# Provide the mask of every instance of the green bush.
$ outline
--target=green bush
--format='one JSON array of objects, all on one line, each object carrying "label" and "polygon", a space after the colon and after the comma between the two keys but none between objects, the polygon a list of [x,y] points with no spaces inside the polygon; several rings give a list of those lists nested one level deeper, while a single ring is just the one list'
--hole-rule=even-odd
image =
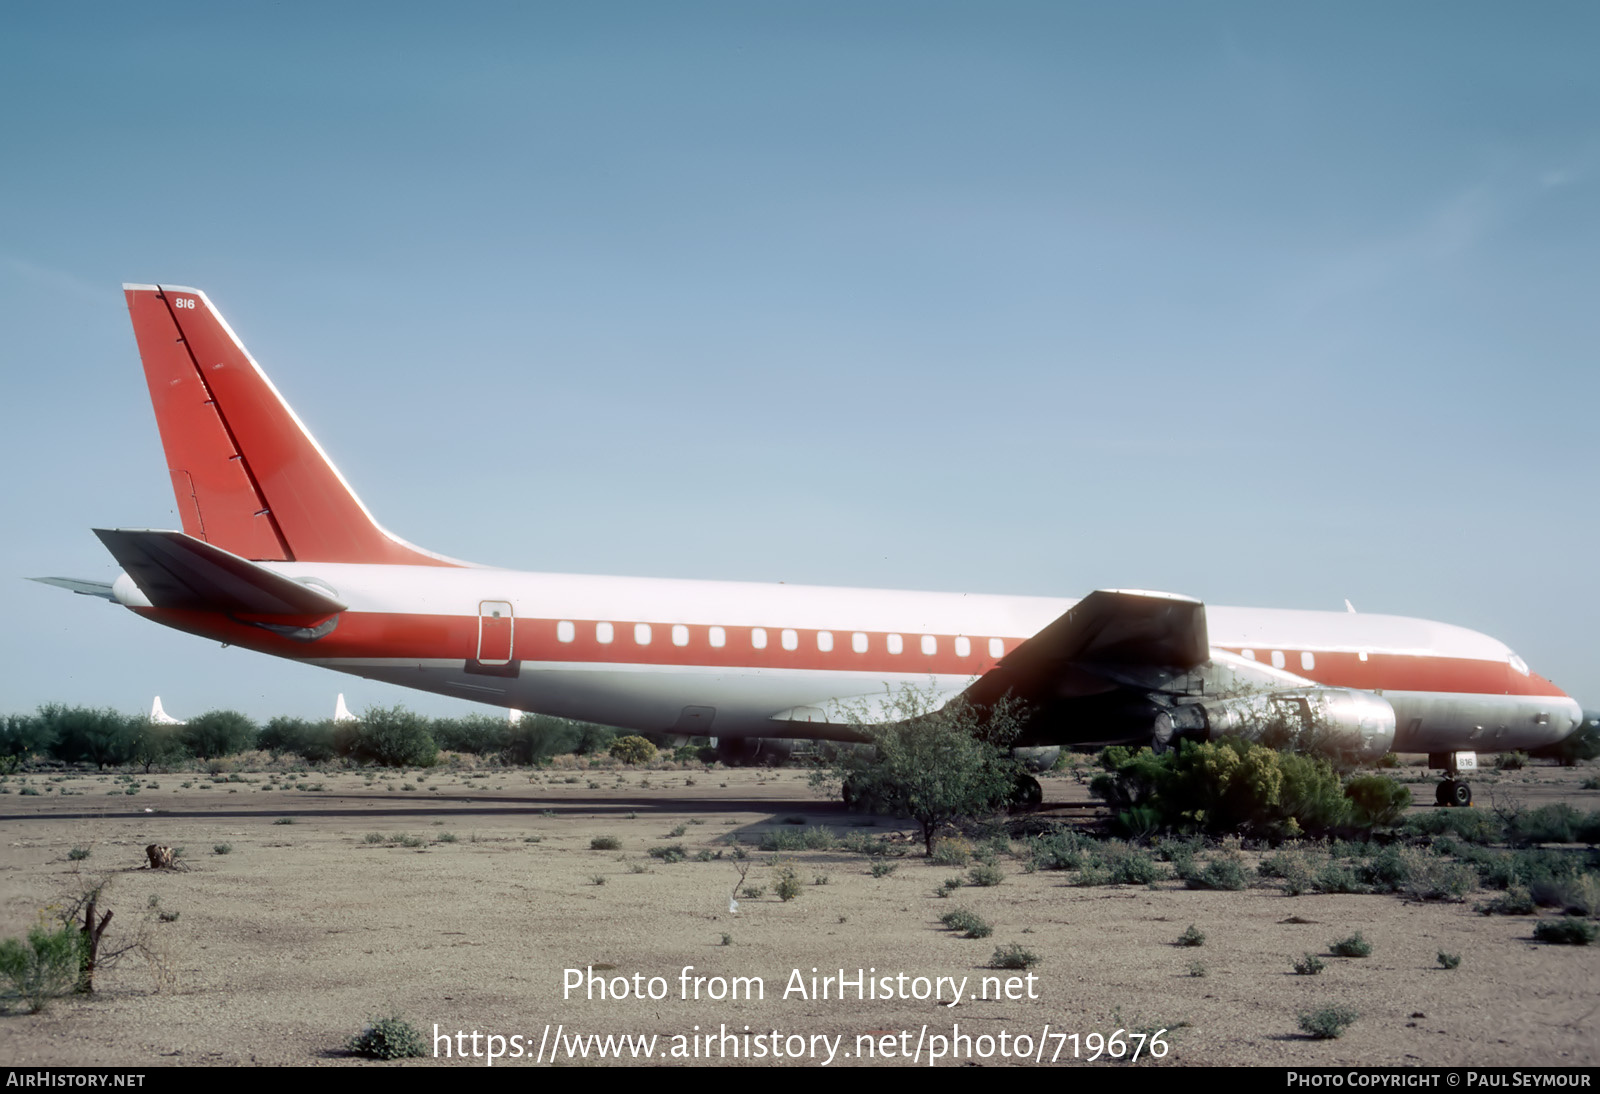
[{"label": "green bush", "polygon": [[1326,965],[1319,957],[1306,952],[1301,958],[1293,961],[1294,972],[1298,975],[1317,975],[1324,971]]},{"label": "green bush", "polygon": [[1552,921],[1540,921],[1535,925],[1534,934],[1535,940],[1551,944],[1588,945],[1597,938],[1597,927],[1580,919],[1570,918]]},{"label": "green bush", "polygon": [[1486,903],[1477,905],[1475,909],[1483,915],[1531,915],[1536,912],[1537,906],[1526,888],[1514,885],[1505,894]]},{"label": "green bush", "polygon": [[943,838],[934,841],[930,856],[932,862],[937,865],[946,866],[964,866],[970,861],[973,851],[971,844],[963,839]]},{"label": "green bush", "polygon": [[1359,1013],[1350,1008],[1342,1006],[1327,1006],[1314,1011],[1302,1013],[1299,1017],[1299,1025],[1302,1030],[1314,1039],[1335,1039],[1341,1036],[1347,1027],[1359,1018]]},{"label": "green bush", "polygon": [[1186,877],[1185,881],[1190,888],[1232,891],[1242,890],[1248,887],[1249,879],[1242,861],[1237,854],[1228,854],[1213,859],[1201,870]]},{"label": "green bush", "polygon": [[1365,958],[1371,955],[1372,948],[1359,931],[1349,937],[1330,944],[1330,952],[1336,956],[1350,958]]},{"label": "green bush", "polygon": [[1398,823],[1412,802],[1411,790],[1389,777],[1375,774],[1353,775],[1345,784],[1344,792],[1352,807],[1352,823],[1361,828],[1392,827]]},{"label": "green bush", "polygon": [[1027,969],[1039,963],[1040,959],[1036,954],[1024,948],[1021,944],[1013,942],[1006,946],[997,948],[991,958],[990,967],[998,969]]},{"label": "green bush", "polygon": [[969,870],[968,877],[972,885],[982,887],[990,887],[999,885],[1005,876],[997,864],[989,863],[978,863]]},{"label": "green bush", "polygon": [[0,942],[0,976],[10,983],[12,992],[23,1001],[31,1012],[42,1011],[50,999],[73,992],[79,983],[85,957],[82,932],[70,924],[52,931],[40,923],[29,931],[26,943],[14,938]]},{"label": "green bush", "polygon": [[591,839],[590,850],[612,851],[620,850],[622,845],[620,839],[614,836],[599,836]]},{"label": "green bush", "polygon": [[426,1056],[427,1045],[423,1035],[407,1022],[397,1016],[373,1020],[364,1031],[347,1042],[347,1050],[353,1054],[386,1060]]},{"label": "green bush", "polygon": [[941,916],[940,921],[950,930],[962,933],[964,937],[973,939],[987,937],[992,934],[992,926],[976,913],[968,909],[956,908]]},{"label": "green bush", "polygon": [[799,896],[803,889],[794,866],[789,863],[781,863],[774,870],[774,891],[781,901],[787,902]]},{"label": "green bush", "polygon": [[1453,970],[1459,967],[1462,957],[1458,954],[1453,954],[1442,951],[1437,952],[1437,961],[1441,968],[1445,970]]},{"label": "green bush", "polygon": [[1177,940],[1176,945],[1184,947],[1198,947],[1204,945],[1207,936],[1192,923]]},{"label": "green bush", "polygon": [[368,762],[391,767],[429,767],[437,761],[438,748],[432,736],[430,719],[397,705],[388,708],[369,707],[357,722],[338,723],[336,727],[336,746],[340,754],[360,762]]},{"label": "green bush", "polygon": [[629,735],[614,739],[609,746],[609,754],[621,762],[631,765],[651,762],[657,757],[657,747],[642,736]]}]

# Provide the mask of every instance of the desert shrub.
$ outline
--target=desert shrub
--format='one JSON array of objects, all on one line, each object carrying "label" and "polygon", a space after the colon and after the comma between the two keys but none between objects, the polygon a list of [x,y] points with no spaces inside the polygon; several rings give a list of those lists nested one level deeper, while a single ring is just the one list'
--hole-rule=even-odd
[{"label": "desert shrub", "polygon": [[870,868],[871,876],[875,878],[887,877],[898,869],[900,863],[879,859],[872,862]]},{"label": "desert shrub", "polygon": [[934,841],[930,855],[931,861],[936,865],[957,867],[964,866],[972,859],[973,847],[967,840],[956,838],[943,838]]},{"label": "desert shrub", "polygon": [[1204,945],[1207,936],[1192,923],[1177,940],[1176,944],[1183,947],[1198,947]]},{"label": "desert shrub", "polygon": [[423,1035],[407,1022],[396,1016],[373,1020],[362,1033],[350,1039],[346,1046],[347,1050],[354,1054],[385,1060],[426,1056],[427,1046]]},{"label": "desert shrub", "polygon": [[1003,807],[1016,788],[1021,770],[1008,749],[1026,717],[1020,705],[1006,698],[981,709],[961,699],[946,702],[933,690],[909,687],[889,696],[887,721],[883,707],[862,710],[852,715],[852,724],[873,747],[835,751],[831,767],[815,772],[813,784],[841,785],[846,798],[915,820],[921,828],[926,853],[932,854],[934,836],[944,825],[990,813]]},{"label": "desert shrub", "polygon": [[1203,869],[1186,877],[1185,881],[1190,888],[1235,891],[1245,889],[1250,882],[1241,858],[1235,853],[1214,857]]},{"label": "desert shrub", "polygon": [[1437,961],[1441,968],[1445,970],[1453,970],[1459,967],[1461,960],[1460,954],[1453,954],[1442,951],[1437,952]]},{"label": "desert shrub", "polygon": [[1360,1015],[1355,1010],[1342,1006],[1326,1006],[1313,1011],[1302,1013],[1299,1017],[1299,1025],[1302,1031],[1316,1039],[1335,1039],[1341,1036],[1347,1027],[1356,1021]]},{"label": "desert shrub", "polygon": [[438,748],[431,734],[431,720],[400,705],[389,707],[369,707],[362,715],[359,721],[338,723],[335,728],[335,745],[340,754],[360,762],[368,762],[391,767],[429,767],[437,760]]},{"label": "desert shrub", "polygon": [[1347,862],[1329,861],[1318,870],[1313,879],[1313,885],[1317,891],[1325,893],[1365,893],[1366,888],[1353,868]]},{"label": "desert shrub", "polygon": [[992,934],[992,926],[975,912],[964,908],[956,908],[941,916],[940,920],[946,928],[961,933],[964,937],[973,939],[987,937]]},{"label": "desert shrub", "polygon": [[760,850],[772,852],[803,850],[831,850],[839,845],[839,838],[828,828],[820,825],[798,831],[791,829],[770,829],[762,834]]},{"label": "desert shrub", "polygon": [[1372,774],[1359,774],[1351,777],[1345,784],[1344,793],[1351,803],[1351,822],[1363,828],[1391,827],[1398,823],[1412,801],[1411,790],[1389,777]]},{"label": "desert shrub", "polygon": [[611,756],[624,763],[632,765],[651,762],[657,757],[657,747],[646,739],[637,735],[628,735],[614,739],[608,749]]},{"label": "desert shrub", "polygon": [[1319,957],[1306,952],[1301,958],[1293,961],[1294,972],[1298,975],[1318,975],[1326,968],[1325,964]]},{"label": "desert shrub", "polygon": [[972,885],[983,887],[990,887],[998,885],[1002,882],[1004,875],[999,866],[991,863],[977,863],[969,870],[968,876]]},{"label": "desert shrub", "polygon": [[53,930],[41,923],[30,929],[26,942],[13,938],[0,942],[0,976],[9,982],[12,992],[25,1003],[30,1012],[42,1011],[49,1000],[72,992],[78,985],[86,955],[82,935],[75,925],[67,924]]},{"label": "desert shrub", "polygon": [[648,854],[652,857],[671,863],[682,862],[686,857],[684,848],[682,844],[672,844],[648,848]]},{"label": "desert shrub", "polygon": [[297,754],[309,763],[321,763],[335,758],[338,754],[335,742],[335,723],[330,719],[314,722],[303,719],[279,716],[270,719],[257,736],[257,747],[270,752],[275,759],[283,753]]},{"label": "desert shrub", "polygon": [[1330,952],[1336,956],[1350,958],[1366,958],[1372,954],[1372,945],[1364,939],[1362,933],[1358,931],[1349,937],[1330,944]]},{"label": "desert shrub", "polygon": [[1156,828],[1175,831],[1240,832],[1273,838],[1328,831],[1347,822],[1352,809],[1332,765],[1324,758],[1278,751],[1233,737],[1213,742],[1187,742],[1159,757],[1146,748],[1136,752],[1120,746],[1103,750],[1100,762],[1107,772],[1093,779],[1090,791],[1107,802],[1125,835]]},{"label": "desert shrub", "polygon": [[1472,809],[1433,809],[1411,813],[1405,819],[1405,829],[1415,835],[1430,836],[1451,836],[1471,843],[1484,844],[1499,842],[1502,838],[1502,827],[1498,819],[1487,811]]},{"label": "desert shrub", "polygon": [[220,855],[225,855],[230,854],[233,849],[230,843],[217,843],[213,849],[215,854]]},{"label": "desert shrub", "polygon": [[1517,812],[1509,819],[1507,837],[1513,843],[1524,845],[1544,843],[1570,843],[1575,841],[1577,830],[1583,819],[1582,815],[1568,803],[1560,802],[1525,811]]},{"label": "desert shrub", "polygon": [[179,739],[190,754],[202,761],[234,754],[255,746],[258,728],[254,721],[240,712],[228,710],[211,710],[191,719],[182,726],[173,727]]},{"label": "desert shrub", "polygon": [[1193,978],[1205,978],[1208,974],[1207,969],[1203,962],[1199,960],[1193,960],[1188,967],[1188,975]]},{"label": "desert shrub", "polygon": [[992,956],[989,967],[999,969],[1027,969],[1039,963],[1040,959],[1036,954],[1024,948],[1021,944],[1013,942],[1003,947],[998,947]]},{"label": "desert shrub", "polygon": [[1026,841],[1026,855],[1037,869],[1079,869],[1085,860],[1086,848],[1092,841],[1072,830],[1064,829],[1050,834],[1032,837]]},{"label": "desert shrub", "polygon": [[75,846],[68,851],[68,859],[75,862],[85,860],[90,856],[91,852],[90,848],[78,846]]},{"label": "desert shrub", "polygon": [[798,877],[797,872],[793,864],[785,862],[777,865],[774,870],[773,883],[774,892],[782,901],[787,902],[800,895],[803,887]]},{"label": "desert shrub", "polygon": [[1484,915],[1531,915],[1536,912],[1537,906],[1526,888],[1514,885],[1501,896],[1490,901],[1475,906],[1475,910]]},{"label": "desert shrub", "polygon": [[1528,754],[1518,751],[1508,752],[1497,755],[1495,762],[1495,769],[1501,771],[1511,771],[1524,769],[1528,759]]},{"label": "desert shrub", "polygon": [[620,850],[622,845],[619,837],[609,836],[598,836],[591,839],[590,850],[612,851]]},{"label": "desert shrub", "polygon": [[100,769],[129,762],[133,757],[135,741],[146,721],[141,715],[129,716],[108,708],[67,707],[59,703],[41,706],[24,734],[41,747],[47,748],[53,758],[69,763],[93,763]]},{"label": "desert shrub", "polygon": [[1550,921],[1540,921],[1534,926],[1534,940],[1552,944],[1588,945],[1594,941],[1598,933],[1595,925],[1580,919],[1568,917],[1560,920]]},{"label": "desert shrub", "polygon": [[1585,916],[1593,915],[1600,906],[1600,876],[1589,874],[1570,874],[1563,876],[1542,878],[1533,882],[1529,887],[1530,896],[1536,905],[1557,909],[1568,915]]}]

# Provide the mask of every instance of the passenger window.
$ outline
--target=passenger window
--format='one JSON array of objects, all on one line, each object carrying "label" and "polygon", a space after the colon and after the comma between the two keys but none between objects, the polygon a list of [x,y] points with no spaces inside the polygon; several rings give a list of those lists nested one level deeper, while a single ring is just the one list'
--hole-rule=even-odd
[{"label": "passenger window", "polygon": [[763,628],[758,627],[752,629],[751,636],[752,647],[756,649],[765,649],[767,646],[767,631]]},{"label": "passenger window", "polygon": [[865,633],[859,632],[855,632],[852,636],[852,648],[855,653],[864,653],[868,651],[868,637]]},{"label": "passenger window", "polygon": [[833,649],[833,636],[831,632],[825,631],[819,631],[817,635],[817,645],[820,652],[831,652]]},{"label": "passenger window", "polygon": [[599,644],[610,644],[614,639],[614,627],[612,623],[608,622],[600,622],[596,624],[596,639]]},{"label": "passenger window", "polygon": [[798,643],[798,639],[797,632],[792,629],[784,629],[781,634],[781,640],[783,649],[790,651],[797,649]]},{"label": "passenger window", "polygon": [[886,641],[887,649],[890,654],[897,655],[903,652],[903,643],[902,636],[898,634],[889,634]]},{"label": "passenger window", "polygon": [[634,635],[636,643],[641,646],[650,644],[652,635],[650,625],[646,623],[637,623],[634,628]]},{"label": "passenger window", "polygon": [[570,643],[574,641],[575,637],[575,624],[570,621],[559,621],[557,627],[557,633],[558,641],[564,643]]},{"label": "passenger window", "polygon": [[1301,653],[1301,666],[1304,671],[1310,671],[1315,669],[1315,658],[1312,652],[1307,651]]},{"label": "passenger window", "polygon": [[1004,656],[1004,643],[1002,639],[998,638],[991,638],[988,643],[989,655],[992,658],[999,658]]},{"label": "passenger window", "polygon": [[682,647],[687,646],[689,639],[689,631],[687,626],[683,625],[673,625],[671,632],[672,641],[675,646]]},{"label": "passenger window", "polygon": [[1246,648],[1241,651],[1241,656],[1246,659],[1252,661],[1256,660],[1255,650]]},{"label": "passenger window", "polygon": [[725,646],[726,642],[726,633],[724,628],[720,626],[713,626],[709,628],[708,635],[710,646],[714,648],[721,648]]},{"label": "passenger window", "polygon": [[935,636],[931,635],[923,635],[920,642],[921,652],[925,655],[934,655],[937,650],[937,640]]},{"label": "passenger window", "polygon": [[1275,650],[1271,654],[1271,663],[1274,668],[1284,669],[1286,664],[1286,659],[1283,652]]},{"label": "passenger window", "polygon": [[956,655],[964,658],[970,656],[971,652],[971,644],[970,639],[964,636],[958,636],[954,642]]}]

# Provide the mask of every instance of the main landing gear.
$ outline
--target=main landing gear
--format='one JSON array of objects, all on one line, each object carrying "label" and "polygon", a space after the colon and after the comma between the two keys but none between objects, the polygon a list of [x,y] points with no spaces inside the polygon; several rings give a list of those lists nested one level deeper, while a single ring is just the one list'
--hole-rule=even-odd
[{"label": "main landing gear", "polygon": [[1471,805],[1472,799],[1470,784],[1463,780],[1447,779],[1439,784],[1436,789],[1436,801],[1439,806],[1450,807],[1466,807]]}]

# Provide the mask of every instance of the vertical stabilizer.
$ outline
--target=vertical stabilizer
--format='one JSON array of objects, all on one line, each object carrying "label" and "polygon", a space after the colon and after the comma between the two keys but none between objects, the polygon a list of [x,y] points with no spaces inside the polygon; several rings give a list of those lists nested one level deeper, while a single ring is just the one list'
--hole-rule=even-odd
[{"label": "vertical stabilizer", "polygon": [[343,693],[339,693],[336,700],[336,705],[333,720],[336,722],[353,722],[359,720],[349,710],[346,704],[345,698]]},{"label": "vertical stabilizer", "polygon": [[159,696],[155,696],[149,718],[150,723],[160,725],[183,725],[187,723],[166,714]]},{"label": "vertical stabilizer", "polygon": [[185,533],[250,560],[457,565],[394,537],[377,524],[202,292],[172,286],[124,285]]}]

